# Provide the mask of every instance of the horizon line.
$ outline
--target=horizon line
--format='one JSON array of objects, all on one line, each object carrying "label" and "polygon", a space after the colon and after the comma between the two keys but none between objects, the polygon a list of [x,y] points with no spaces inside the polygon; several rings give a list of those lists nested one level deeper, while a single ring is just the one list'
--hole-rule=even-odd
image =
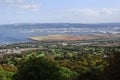
[{"label": "horizon line", "polygon": [[42,22],[31,23],[28,22],[24,23],[12,23],[0,24],[1,25],[9,25],[22,24],[120,24],[120,22],[103,22],[91,23],[79,23],[75,22],[77,23],[73,22],[75,23],[69,22],[46,22],[40,23]]}]

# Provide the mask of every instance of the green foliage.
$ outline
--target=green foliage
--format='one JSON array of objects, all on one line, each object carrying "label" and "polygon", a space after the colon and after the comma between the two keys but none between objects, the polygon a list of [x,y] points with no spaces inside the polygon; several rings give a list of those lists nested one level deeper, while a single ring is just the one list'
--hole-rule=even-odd
[{"label": "green foliage", "polygon": [[7,77],[5,76],[5,72],[1,66],[0,67],[0,80],[7,80]]},{"label": "green foliage", "polygon": [[[18,67],[18,71],[16,73],[13,77],[13,80],[69,80],[69,78],[71,78],[73,74],[71,70],[70,72],[70,70],[65,68],[61,68],[56,65],[56,63],[40,58],[33,58],[29,60],[23,64],[22,64]],[[62,73],[65,72],[64,74]]]},{"label": "green foliage", "polygon": [[[14,80],[104,80],[103,77],[107,77],[106,78],[105,80],[119,80],[119,70],[120,64],[119,66],[120,60],[118,59],[120,56],[120,55],[116,54],[112,55],[115,51],[119,51],[120,53],[120,47],[103,47],[85,46],[78,46],[74,45],[60,46],[57,42],[55,43],[48,43],[46,44],[42,43],[37,46],[42,46],[42,49],[33,50],[27,51],[22,53],[23,56],[19,58],[17,56],[16,58],[10,57],[5,59],[1,59],[1,63],[3,61],[10,65],[12,64],[18,67],[18,69],[13,77]],[[13,66],[13,70],[10,68],[12,67],[8,67],[2,71],[0,72],[3,74],[0,74],[3,78],[0,78],[1,79],[5,80],[5,79],[9,80],[8,77],[10,78],[12,75],[5,71],[4,70],[11,71],[15,72],[14,71],[15,69]],[[111,64],[105,68],[105,73],[103,76],[104,71],[104,67],[109,64],[107,63]],[[111,56],[110,57],[110,58],[107,57]],[[78,79],[75,78],[78,77]],[[26,45],[25,43],[24,45]],[[111,61],[108,61],[109,60]]]},{"label": "green foliage", "polygon": [[74,72],[67,68],[63,67],[60,68],[60,73],[63,78],[62,80],[67,80],[76,78],[77,75],[79,75],[75,72]]},{"label": "green foliage", "polygon": [[3,70],[3,69],[0,65],[0,80],[11,80],[12,78],[13,73],[11,72],[10,72]]},{"label": "green foliage", "polygon": [[107,76],[107,80],[120,80],[120,52],[115,52],[110,56],[109,60],[110,58],[109,63],[109,67],[108,65],[105,69],[105,75],[107,75],[106,78]]}]

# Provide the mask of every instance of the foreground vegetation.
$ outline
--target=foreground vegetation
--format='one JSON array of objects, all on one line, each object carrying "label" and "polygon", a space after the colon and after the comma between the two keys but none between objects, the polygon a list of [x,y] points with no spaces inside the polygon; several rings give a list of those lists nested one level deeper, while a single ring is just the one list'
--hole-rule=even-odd
[{"label": "foreground vegetation", "polygon": [[[6,55],[2,58],[0,60],[0,80],[119,80],[120,78],[120,54],[120,48],[119,46],[115,46],[109,47],[111,46],[105,47],[100,46],[82,45],[83,46],[73,45],[59,44],[59,46],[56,42],[52,43],[48,43],[44,44],[45,43],[31,44],[19,44],[19,49],[17,44],[17,50],[28,47],[32,48],[25,51],[20,52],[19,54],[17,53]],[[2,48],[0,49],[11,49],[16,48],[16,44],[13,45],[5,46],[0,47]],[[32,49],[35,48],[37,49]]]}]

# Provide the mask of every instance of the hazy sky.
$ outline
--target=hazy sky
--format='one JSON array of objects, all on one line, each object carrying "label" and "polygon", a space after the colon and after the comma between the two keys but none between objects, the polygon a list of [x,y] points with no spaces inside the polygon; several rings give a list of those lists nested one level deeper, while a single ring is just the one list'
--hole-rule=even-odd
[{"label": "hazy sky", "polygon": [[101,23],[116,22],[120,22],[120,0],[0,0],[0,24],[20,23]]}]

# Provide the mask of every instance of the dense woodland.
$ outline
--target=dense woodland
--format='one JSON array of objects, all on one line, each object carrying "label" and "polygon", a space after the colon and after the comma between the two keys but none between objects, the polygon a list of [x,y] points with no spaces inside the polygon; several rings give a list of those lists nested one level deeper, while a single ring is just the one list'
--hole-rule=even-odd
[{"label": "dense woodland", "polygon": [[[37,49],[35,50],[30,50],[24,51],[18,54],[16,53],[8,55],[6,55],[2,58],[0,58],[0,80],[119,80],[120,78],[120,47],[118,46],[110,46],[106,47],[100,46],[82,45],[83,46],[73,45],[59,45],[55,43],[56,44],[50,44],[46,43],[48,44],[33,44],[30,45],[26,44],[21,44],[20,43],[19,48],[27,47],[32,45],[32,47],[37,47]],[[16,44],[12,45],[6,46],[1,46],[1,49],[5,48],[16,48]]]}]

